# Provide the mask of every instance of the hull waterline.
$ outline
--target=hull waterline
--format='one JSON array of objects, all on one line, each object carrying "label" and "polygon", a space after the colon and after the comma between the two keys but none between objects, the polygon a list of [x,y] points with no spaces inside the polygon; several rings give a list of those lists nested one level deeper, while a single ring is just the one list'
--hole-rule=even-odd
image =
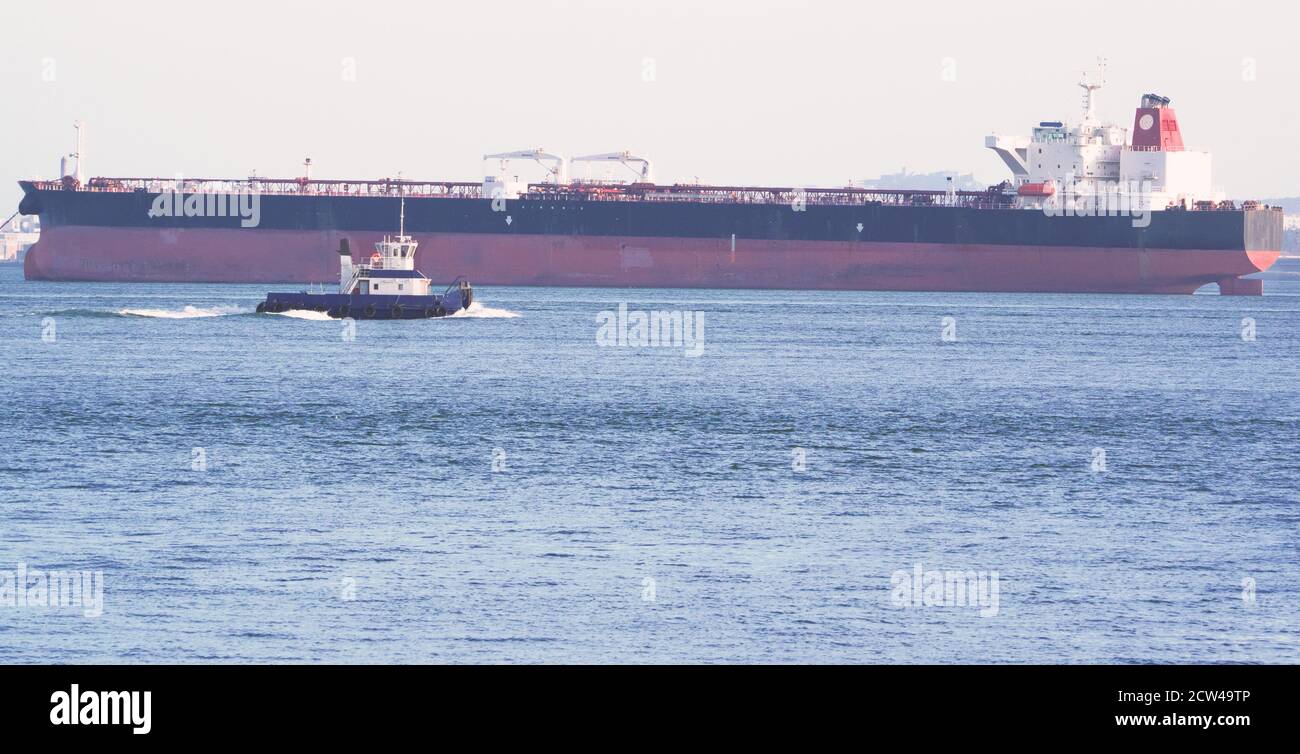
[{"label": "hull waterline", "polygon": [[[1269,268],[1281,251],[1232,249],[1147,249],[1065,246],[679,238],[658,236],[567,236],[473,233],[417,233],[416,269],[436,280],[464,275],[481,285],[735,288],[910,291],[1189,293],[1208,283],[1222,283]],[[27,279],[61,281],[202,282],[227,283],[337,283],[339,242],[347,238],[353,250],[369,248],[383,234],[359,231],[192,228],[70,227],[50,227],[26,255],[24,269]],[[1236,281],[1246,289],[1258,281]]]}]

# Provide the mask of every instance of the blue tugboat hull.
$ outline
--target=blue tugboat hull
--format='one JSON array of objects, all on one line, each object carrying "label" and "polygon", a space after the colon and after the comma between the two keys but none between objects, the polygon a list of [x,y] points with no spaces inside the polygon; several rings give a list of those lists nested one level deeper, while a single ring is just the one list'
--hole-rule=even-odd
[{"label": "blue tugboat hull", "polygon": [[276,313],[293,310],[306,310],[322,312],[336,318],[371,319],[419,319],[446,316],[469,307],[471,297],[457,288],[444,294],[431,296],[293,292],[269,292],[265,301],[257,306],[258,312]]}]

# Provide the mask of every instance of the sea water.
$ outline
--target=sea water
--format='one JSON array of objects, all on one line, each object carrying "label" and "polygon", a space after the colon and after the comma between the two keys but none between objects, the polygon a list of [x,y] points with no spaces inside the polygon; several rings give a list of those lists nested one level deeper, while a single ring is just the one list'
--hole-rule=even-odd
[{"label": "sea water", "polygon": [[[39,283],[0,267],[0,388],[7,439],[0,450],[0,662],[874,662],[1300,662],[1300,285],[1270,282],[1266,297],[965,294],[478,287],[476,309],[444,320],[339,322],[315,313],[254,314],[255,304],[274,286]],[[97,612],[33,591],[48,572],[99,574],[103,608]],[[700,328],[698,349],[676,337],[674,316]]]}]

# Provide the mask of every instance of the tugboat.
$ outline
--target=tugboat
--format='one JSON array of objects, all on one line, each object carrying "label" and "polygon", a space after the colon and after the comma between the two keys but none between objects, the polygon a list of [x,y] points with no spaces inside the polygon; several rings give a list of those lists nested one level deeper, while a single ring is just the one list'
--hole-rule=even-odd
[{"label": "tugboat", "polygon": [[469,307],[473,297],[472,287],[463,277],[458,277],[440,294],[432,293],[432,281],[414,268],[414,257],[418,243],[404,232],[404,198],[401,204],[398,236],[386,235],[376,243],[368,264],[353,265],[348,240],[343,238],[340,243],[340,284],[338,293],[314,293],[305,291],[293,293],[268,293],[265,301],[257,305],[257,313],[276,313],[294,310],[309,310],[326,313],[335,318],[374,319],[416,319],[441,317]]}]

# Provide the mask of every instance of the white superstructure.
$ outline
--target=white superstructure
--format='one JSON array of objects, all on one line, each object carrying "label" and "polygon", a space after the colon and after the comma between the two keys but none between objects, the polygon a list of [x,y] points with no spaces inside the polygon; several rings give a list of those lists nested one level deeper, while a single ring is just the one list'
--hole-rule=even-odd
[{"label": "white superstructure", "polygon": [[346,242],[340,247],[340,294],[424,296],[430,295],[431,281],[413,267],[418,242],[404,233],[404,196],[400,206],[399,232],[396,236],[386,235],[374,245],[374,250],[367,263],[353,265]]},{"label": "white superstructure", "polygon": [[1151,94],[1145,95],[1135,117],[1132,141],[1127,128],[1098,121],[1095,114],[1096,93],[1105,82],[1085,76],[1079,85],[1083,88],[1083,115],[1078,125],[1048,120],[1035,127],[1030,138],[1009,138],[990,134],[984,144],[1000,156],[1013,175],[1011,183],[1024,207],[1033,208],[1104,196],[1136,208],[1160,210],[1173,206],[1193,207],[1197,202],[1222,200],[1212,186],[1211,156],[1208,152],[1185,149],[1170,100]]}]

